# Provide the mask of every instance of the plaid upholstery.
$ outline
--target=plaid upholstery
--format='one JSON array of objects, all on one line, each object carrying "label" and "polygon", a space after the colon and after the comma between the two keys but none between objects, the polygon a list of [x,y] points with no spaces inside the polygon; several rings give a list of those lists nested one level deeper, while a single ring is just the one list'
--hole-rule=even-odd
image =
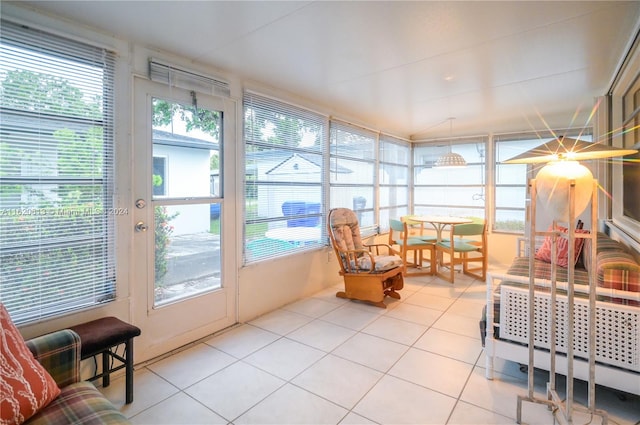
[{"label": "plaid upholstery", "polygon": [[[597,253],[608,251],[614,251],[629,252],[626,246],[620,242],[612,239],[604,233],[598,231],[597,236]],[[591,251],[591,245],[592,241],[588,238],[585,242],[583,253],[583,258],[584,266],[587,271],[593,270],[591,263],[591,257],[589,254]]]},{"label": "plaid upholstery", "polygon": [[62,390],[61,395],[25,423],[30,425],[79,424],[130,424],[127,418],[112,405],[90,382],[80,381],[80,360],[81,346],[79,336],[73,330],[65,329],[25,341],[27,345],[36,358],[48,371]]},{"label": "plaid upholstery", "polygon": [[[516,257],[507,272],[507,274],[529,277],[529,257]],[[535,260],[535,277],[539,279],[545,279],[549,280],[551,275],[551,264],[540,260]],[[575,284],[584,285],[588,285],[589,283],[588,271],[576,268],[574,272],[574,280]],[[562,267],[556,267],[557,281],[566,282],[567,280],[567,269]]]},{"label": "plaid upholstery", "polygon": [[[608,288],[633,292],[640,292],[640,266],[629,253],[621,251],[604,251],[597,254],[597,283],[599,287]],[[640,305],[637,301],[620,299],[621,298],[612,298],[613,302],[636,306]]]},{"label": "plaid upholstery", "polygon": [[63,387],[61,395],[57,398],[42,411],[32,417],[26,424],[33,425],[57,425],[80,424],[92,425],[95,424],[126,424],[130,423],[125,416],[112,405],[91,383],[83,381]]},{"label": "plaid upholstery", "polygon": [[73,383],[80,381],[80,340],[78,335],[73,331],[66,329],[31,339],[26,341],[27,346],[41,365],[49,372],[60,388]]}]

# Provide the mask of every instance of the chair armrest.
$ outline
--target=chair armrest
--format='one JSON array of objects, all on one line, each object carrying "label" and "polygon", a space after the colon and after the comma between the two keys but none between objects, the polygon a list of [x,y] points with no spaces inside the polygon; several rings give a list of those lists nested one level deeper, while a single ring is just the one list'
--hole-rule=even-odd
[{"label": "chair armrest", "polygon": [[80,370],[81,350],[80,339],[77,333],[69,329],[65,329],[31,339],[26,341],[26,344],[38,362],[46,369],[56,382],[60,388],[64,387],[70,384],[80,381]]},{"label": "chair armrest", "polygon": [[380,248],[384,247],[388,250],[386,255],[392,255],[396,254],[396,252],[389,244],[381,243],[376,243],[374,244],[364,244],[365,247],[369,249],[370,252],[374,252],[376,256],[377,255],[384,255],[380,253]]}]

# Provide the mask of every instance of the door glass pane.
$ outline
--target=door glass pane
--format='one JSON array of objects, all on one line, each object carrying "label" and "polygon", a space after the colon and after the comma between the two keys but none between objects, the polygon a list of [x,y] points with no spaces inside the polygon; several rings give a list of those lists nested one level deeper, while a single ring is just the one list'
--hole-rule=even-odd
[{"label": "door glass pane", "polygon": [[153,99],[153,195],[154,199],[161,197],[179,198],[192,197],[221,196],[217,188],[221,187],[219,180],[219,165],[220,151],[219,138],[221,134],[221,112],[187,106],[159,99]]},{"label": "door glass pane", "polygon": [[154,214],[154,298],[156,306],[173,302],[217,289],[221,287],[221,260],[220,256],[222,208],[220,188],[220,159],[221,113],[153,98],[153,145],[151,178]]},{"label": "door glass pane", "polygon": [[160,305],[213,290],[221,287],[220,224],[221,220],[220,203],[197,204],[162,206],[155,206],[155,304]]}]

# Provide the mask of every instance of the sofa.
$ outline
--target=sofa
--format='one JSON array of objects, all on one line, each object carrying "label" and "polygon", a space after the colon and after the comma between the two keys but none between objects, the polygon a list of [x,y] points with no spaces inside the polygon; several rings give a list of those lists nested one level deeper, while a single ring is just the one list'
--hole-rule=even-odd
[{"label": "sofa", "polygon": [[12,322],[5,307],[0,303],[0,318],[2,326],[2,366],[0,378],[0,385],[2,392],[0,424],[8,424],[89,424],[129,424],[128,419],[89,382],[80,380],[80,338],[73,330],[65,329],[24,341]]},{"label": "sofa", "polygon": [[[596,286],[596,384],[635,394],[640,394],[640,265],[637,252],[599,231],[596,238],[595,264],[591,264],[591,239],[586,239],[575,267],[574,278],[574,377],[587,381],[589,372],[587,357],[588,353],[589,275],[594,275]],[[516,257],[505,273],[490,273],[487,279],[487,303],[480,321],[480,331],[486,355],[486,374],[489,379],[493,378],[495,358],[500,358],[523,364],[528,364],[528,352],[530,261],[528,257]],[[551,321],[549,315],[551,300],[551,264],[539,255],[540,247],[535,256],[535,303],[536,313],[534,323],[535,367],[549,371],[551,343],[550,339]],[[567,267],[556,267],[556,288],[557,319],[556,324],[556,363],[562,369],[567,349],[562,326],[566,323],[567,289]]]}]

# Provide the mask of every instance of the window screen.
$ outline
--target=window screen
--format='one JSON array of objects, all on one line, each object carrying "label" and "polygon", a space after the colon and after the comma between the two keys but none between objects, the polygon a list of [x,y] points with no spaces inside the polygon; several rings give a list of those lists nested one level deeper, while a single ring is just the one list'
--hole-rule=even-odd
[{"label": "window screen", "polygon": [[409,142],[383,134],[379,140],[379,172],[378,176],[379,190],[379,201],[380,233],[388,232],[390,218],[398,219],[404,215],[407,215],[409,210],[409,179],[410,177],[409,166],[411,159],[411,150]]},{"label": "window screen", "polygon": [[247,91],[244,96],[245,183],[245,263],[289,254],[298,251],[314,248],[324,244],[324,205],[322,184],[325,167],[323,159],[323,147],[326,131],[326,118],[313,112]]},{"label": "window screen", "polygon": [[114,215],[127,213],[113,207],[114,160],[113,155],[113,81],[114,53],[9,22],[2,21],[0,37],[0,164],[0,297],[16,322],[23,323],[106,302],[115,298],[114,231]]},{"label": "window screen", "polygon": [[376,150],[377,134],[371,131],[332,120],[330,131],[330,200],[331,208],[343,207],[352,209],[357,214],[363,236],[376,233],[378,224],[375,216],[376,196],[375,186],[378,171],[376,165],[377,152]]},{"label": "window screen", "polygon": [[[485,170],[487,137],[481,137],[451,140],[440,140],[427,143],[414,144],[414,213],[421,214],[472,217],[485,217]],[[438,158],[450,151],[462,155],[467,164],[464,168],[450,168],[433,166]]]}]

